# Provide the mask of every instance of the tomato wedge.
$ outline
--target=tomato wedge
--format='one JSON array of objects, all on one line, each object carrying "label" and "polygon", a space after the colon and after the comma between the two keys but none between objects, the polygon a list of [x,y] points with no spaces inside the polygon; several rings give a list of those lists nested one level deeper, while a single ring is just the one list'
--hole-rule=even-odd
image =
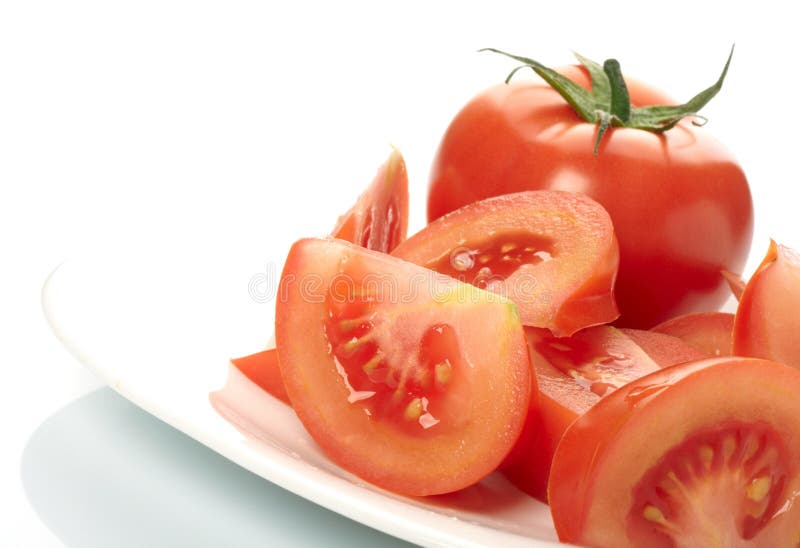
[{"label": "tomato wedge", "polygon": [[530,191],[500,196],[469,204],[434,221],[394,250],[393,255],[470,283],[505,295],[517,304],[523,324],[548,329],[560,336],[569,335],[585,327],[612,321],[619,315],[612,292],[619,260],[618,245],[609,216],[601,206],[584,195],[560,191]]},{"label": "tomato wedge", "polygon": [[375,485],[406,495],[428,495],[454,491],[477,482],[496,468],[516,441],[523,424],[533,386],[526,341],[514,304],[506,299],[404,261],[338,240],[307,239],[297,242],[290,251],[282,274],[276,311],[276,337],[280,369],[292,406],[309,433],[335,463]]},{"label": "tomato wedge", "polygon": [[794,250],[771,241],[766,257],[748,282],[738,304],[733,331],[733,349],[735,354],[770,359],[800,368],[800,344],[798,312],[800,308],[800,256]]},{"label": "tomato wedge", "polygon": [[540,395],[530,410],[522,435],[503,468],[504,475],[521,490],[545,502],[547,483],[552,459],[557,445],[567,427],[603,397],[628,382],[660,368],[645,352],[620,330],[607,326],[596,326],[581,331],[570,337],[558,338],[545,329],[525,328]]},{"label": "tomato wedge", "polygon": [[666,321],[652,328],[652,331],[676,337],[680,339],[690,346],[698,350],[706,357],[730,356],[732,352],[732,337],[734,321],[734,315],[729,313],[716,312],[683,315]]},{"label": "tomato wedge", "polygon": [[674,336],[653,331],[624,328],[620,329],[640,347],[662,368],[681,363],[702,359],[710,356],[691,346],[682,340]]},{"label": "tomato wedge", "polygon": [[797,546],[800,536],[800,424],[800,371],[775,362],[751,358],[723,357],[682,364],[663,369],[629,383],[599,401],[567,429],[554,455],[548,491],[555,526],[561,541],[589,546],[765,546]]},{"label": "tomato wedge", "polygon": [[388,159],[379,169],[371,185],[360,196],[352,208],[339,218],[331,235],[336,238],[344,239],[366,248],[388,253],[406,238],[408,219],[408,179],[406,167],[403,157],[397,149],[393,149]]}]

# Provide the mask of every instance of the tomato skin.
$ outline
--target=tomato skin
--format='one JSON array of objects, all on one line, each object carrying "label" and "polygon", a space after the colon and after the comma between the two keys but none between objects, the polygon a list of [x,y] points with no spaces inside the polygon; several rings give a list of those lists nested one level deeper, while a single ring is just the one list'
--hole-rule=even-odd
[{"label": "tomato skin", "polygon": [[704,357],[732,356],[732,338],[734,322],[734,315],[729,313],[717,312],[698,313],[681,316],[668,320],[654,327],[652,331],[677,337],[704,354]]},{"label": "tomato skin", "polygon": [[[454,491],[475,483],[493,471],[510,450],[518,436],[535,386],[523,331],[513,302],[396,258],[335,239],[305,239],[294,244],[285,263],[276,310],[276,339],[280,368],[293,409],[314,440],[335,463],[375,485],[407,496],[423,496]],[[342,318],[323,297],[337,288],[339,282],[365,290],[367,279],[389,280],[388,297],[367,301],[374,304],[376,315],[357,324],[385,319],[386,337],[375,339],[379,350],[401,363],[419,353],[423,339],[420,332],[444,323],[450,325],[462,351],[460,361],[467,364],[446,377],[447,387],[430,397],[437,422],[430,428],[423,424],[413,432],[399,427],[368,406],[379,398],[389,401],[375,389],[356,386],[353,378],[362,374],[337,357],[336,341],[328,336]],[[431,347],[438,354],[443,341],[437,340]]]},{"label": "tomato skin", "polygon": [[759,267],[748,282],[741,296],[735,317],[733,333],[733,351],[738,355],[766,358],[800,368],[800,337],[798,337],[798,309],[800,305],[800,256],[793,250],[772,241],[765,257]]},{"label": "tomato skin", "polygon": [[623,328],[621,330],[640,347],[662,368],[678,364],[701,359],[711,356],[688,344],[684,341],[674,336],[650,330]]},{"label": "tomato skin", "polygon": [[[728,296],[720,271],[741,272],[749,251],[753,225],[752,199],[745,175],[730,153],[704,130],[683,122],[662,134],[627,128],[610,128],[601,143],[598,156],[593,154],[597,126],[583,121],[556,92],[540,81],[518,82],[491,87],[472,100],[458,113],[443,137],[432,168],[428,198],[428,221],[467,204],[490,196],[530,189],[556,189],[583,192],[604,206],[612,218],[620,246],[620,266],[615,293],[622,316],[617,324],[645,329],[677,315],[717,308]],[[633,81],[627,81],[633,105],[669,103],[669,99],[653,89]],[[584,71],[570,66],[561,72],[586,88],[590,84]]]},{"label": "tomato skin", "polygon": [[[546,328],[559,336],[566,336],[588,326],[611,322],[619,316],[613,292],[619,259],[619,248],[609,216],[598,203],[584,195],[560,191],[528,191],[493,197],[469,204],[434,221],[397,247],[392,254],[403,259],[438,271],[475,285],[472,270],[482,271],[480,257],[502,255],[499,251],[506,243],[513,246],[512,254],[523,248],[538,252],[502,277],[499,292],[515,302],[524,325]],[[455,254],[469,254],[470,274],[455,268]],[[511,261],[497,260],[486,264],[491,277]],[[494,253],[484,254],[481,250],[488,246]]]},{"label": "tomato skin", "polygon": [[[554,456],[548,491],[555,526],[561,541],[593,546],[632,546],[628,527],[635,488],[648,471],[661,464],[664,454],[679,446],[693,433],[730,424],[746,425],[767,425],[779,438],[787,454],[781,456],[780,466],[788,472],[788,481],[777,486],[781,499],[777,507],[786,502],[787,512],[778,513],[753,541],[755,546],[788,546],[797,542],[797,524],[800,519],[800,507],[792,503],[800,486],[800,401],[795,397],[800,385],[800,372],[777,362],[750,358],[727,357],[702,360],[678,365],[649,374],[619,389],[599,402],[570,426],[561,441]],[[739,532],[721,524],[719,529],[723,544]],[[735,503],[718,497],[716,503],[728,503],[735,509]],[[683,545],[703,545],[685,540]]]}]

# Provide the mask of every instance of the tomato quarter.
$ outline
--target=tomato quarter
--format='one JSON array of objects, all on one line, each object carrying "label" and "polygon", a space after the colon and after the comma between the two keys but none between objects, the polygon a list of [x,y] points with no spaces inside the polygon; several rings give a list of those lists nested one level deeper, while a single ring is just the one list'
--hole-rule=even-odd
[{"label": "tomato quarter", "polygon": [[470,283],[505,295],[517,304],[522,322],[526,325],[547,328],[559,335],[569,335],[586,326],[610,322],[619,315],[612,294],[618,263],[618,247],[609,215],[600,205],[584,195],[558,191],[530,191],[491,198],[470,204],[433,222],[395,249],[393,255]]},{"label": "tomato quarter", "polygon": [[453,491],[475,483],[496,468],[516,441],[522,427],[531,394],[533,381],[525,338],[514,304],[506,299],[404,261],[338,240],[308,239],[294,244],[283,271],[276,311],[276,337],[280,368],[291,403],[309,433],[333,461],[375,485],[406,495],[427,495]]}]

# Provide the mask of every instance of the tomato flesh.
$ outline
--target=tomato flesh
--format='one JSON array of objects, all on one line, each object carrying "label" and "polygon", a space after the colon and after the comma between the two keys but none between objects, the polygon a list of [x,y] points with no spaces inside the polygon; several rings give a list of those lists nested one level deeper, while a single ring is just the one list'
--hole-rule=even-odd
[{"label": "tomato flesh", "polygon": [[665,454],[657,465],[650,469],[633,489],[633,505],[628,517],[628,535],[634,545],[651,546],[689,546],[734,545],[742,540],[752,540],[779,510],[790,471],[788,464],[790,455],[782,439],[773,426],[762,422],[743,423],[734,421],[696,432]]},{"label": "tomato flesh", "polygon": [[516,302],[523,324],[549,329],[559,335],[569,335],[585,327],[609,322],[619,316],[612,292],[618,264],[618,247],[610,219],[602,206],[583,195],[557,191],[530,191],[491,198],[471,204],[438,219],[397,247],[393,255],[503,295]]},{"label": "tomato flesh", "polygon": [[524,333],[513,302],[404,261],[341,241],[310,239],[295,243],[285,264],[276,311],[276,337],[280,368],[293,409],[316,442],[335,463],[375,485],[406,495],[426,495],[449,492],[471,485],[493,471],[510,450],[521,431],[534,384]]},{"label": "tomato flesh", "polygon": [[554,455],[548,491],[555,526],[561,541],[592,546],[740,546],[749,542],[756,546],[796,546],[800,538],[800,505],[795,504],[800,488],[800,402],[796,396],[800,388],[800,371],[776,362],[751,358],[723,357],[680,364],[653,372],[627,384],[599,401],[567,429]]},{"label": "tomato flesh", "polygon": [[603,397],[632,380],[658,369],[658,365],[622,331],[608,326],[596,326],[581,331],[571,337],[557,338],[545,329],[525,328],[539,390],[539,398],[530,410],[523,433],[503,468],[505,476],[521,490],[545,502],[547,483],[552,459],[557,445],[567,427]]}]

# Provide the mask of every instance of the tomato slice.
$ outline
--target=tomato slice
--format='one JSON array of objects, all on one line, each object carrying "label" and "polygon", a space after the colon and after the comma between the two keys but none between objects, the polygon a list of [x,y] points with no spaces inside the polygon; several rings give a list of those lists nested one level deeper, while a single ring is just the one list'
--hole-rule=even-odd
[{"label": "tomato slice", "polygon": [[710,356],[691,346],[682,340],[674,336],[653,331],[624,328],[620,329],[639,346],[662,368],[685,362],[699,360]]},{"label": "tomato slice", "polygon": [[652,328],[652,331],[676,337],[700,352],[706,357],[730,356],[732,352],[732,336],[734,321],[734,315],[729,313],[716,312],[683,315],[666,321]]},{"label": "tomato slice", "polygon": [[367,248],[388,253],[406,238],[408,219],[408,179],[406,167],[403,157],[397,149],[393,149],[388,159],[379,169],[372,183],[360,196],[352,208],[339,218],[331,235],[336,238],[343,239]]},{"label": "tomato slice", "polygon": [[612,321],[619,315],[612,292],[619,260],[618,245],[609,216],[601,206],[584,195],[559,191],[530,191],[500,196],[473,203],[437,219],[395,249],[394,255],[477,286],[503,294],[517,304],[523,324],[548,329],[561,336],[571,334],[585,327]]},{"label": "tomato slice", "polygon": [[602,399],[568,428],[555,452],[548,491],[555,526],[561,541],[590,546],[797,546],[800,535],[800,457],[800,371],[775,362],[750,358],[722,357],[681,364],[654,372],[630,383]]},{"label": "tomato slice", "polygon": [[545,329],[525,328],[539,391],[539,397],[531,407],[522,435],[503,468],[504,475],[521,490],[545,502],[547,484],[552,458],[558,443],[567,427],[579,416],[584,413],[603,397],[628,382],[660,368],[645,352],[620,330],[607,326],[596,326],[581,331],[570,337],[558,338]]},{"label": "tomato slice", "polygon": [[273,396],[285,403],[290,404],[280,373],[277,351],[274,349],[269,349],[244,357],[232,359],[231,363],[245,375],[248,379]]},{"label": "tomato slice", "polygon": [[793,250],[772,241],[766,256],[749,281],[741,297],[736,313],[733,332],[733,349],[735,354],[770,359],[800,368],[800,338],[798,334],[798,310],[800,310],[800,256]]},{"label": "tomato slice", "polygon": [[526,341],[514,304],[506,299],[404,261],[338,240],[307,239],[297,242],[290,251],[283,271],[276,310],[276,337],[280,368],[292,406],[311,436],[335,463],[375,485],[406,495],[428,495],[454,491],[477,482],[496,468],[516,441],[523,424],[533,386]]}]

